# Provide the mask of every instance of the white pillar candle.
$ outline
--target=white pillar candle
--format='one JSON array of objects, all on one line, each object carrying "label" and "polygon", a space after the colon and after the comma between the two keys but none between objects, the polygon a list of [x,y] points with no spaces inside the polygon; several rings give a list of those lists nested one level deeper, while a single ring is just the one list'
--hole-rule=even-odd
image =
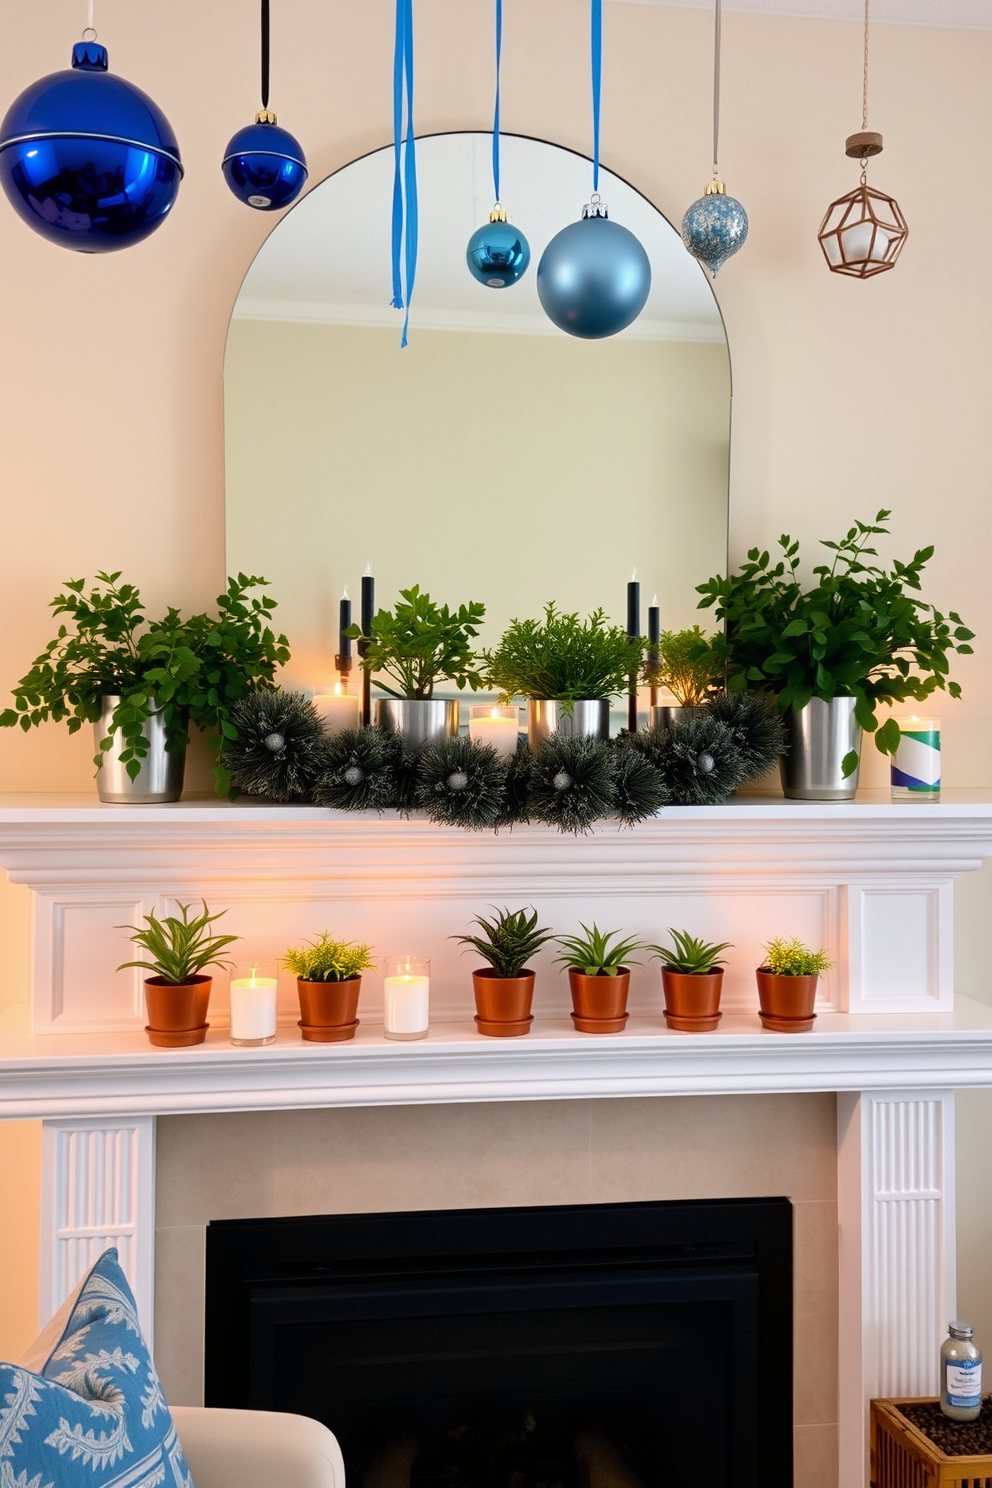
[{"label": "white pillar candle", "polygon": [[356,729],[359,725],[360,699],[356,696],[345,693],[340,683],[330,692],[315,692],[313,696],[313,704],[322,722],[325,734],[331,736],[350,729]]},{"label": "white pillar candle", "polygon": [[276,1036],[277,1016],[277,977],[265,974],[257,967],[245,968],[242,974],[233,976],[230,985],[230,1043],[242,1046],[261,1046],[273,1042]]},{"label": "white pillar candle", "polygon": [[429,1026],[429,1010],[430,962],[428,958],[410,957],[385,957],[384,962],[384,1033],[387,1038],[402,1040],[414,1040],[426,1037]]},{"label": "white pillar candle", "polygon": [[517,752],[519,733],[519,708],[514,705],[500,705],[476,704],[470,706],[469,735],[473,742],[492,745],[499,757],[509,758]]},{"label": "white pillar candle", "polygon": [[926,799],[939,797],[941,772],[940,720],[932,717],[914,716],[896,719],[901,735],[900,742],[892,759],[890,773],[892,795],[894,799]]}]

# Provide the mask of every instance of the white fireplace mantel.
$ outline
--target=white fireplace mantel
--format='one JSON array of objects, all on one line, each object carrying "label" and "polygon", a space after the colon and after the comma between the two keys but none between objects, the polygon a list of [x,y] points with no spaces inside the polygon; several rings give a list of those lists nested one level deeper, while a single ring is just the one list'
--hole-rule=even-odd
[{"label": "white fireplace mantel", "polygon": [[[841,1483],[865,1482],[866,1404],[873,1394],[934,1393],[938,1344],[954,1305],[953,1089],[992,1083],[992,1010],[953,997],[952,881],[992,856],[992,792],[946,792],[939,803],[893,803],[880,792],[830,806],[756,797],[709,808],[670,808],[630,832],[603,825],[578,841],[536,826],[493,835],[438,828],[423,820],[356,816],[313,809],[191,801],[158,808],[101,806],[84,797],[0,797],[0,866],[32,891],[33,941],[30,1006],[13,1007],[0,1021],[0,1117],[44,1119],[42,1313],[47,1317],[103,1245],[117,1243],[149,1329],[152,1317],[155,1118],[163,1113],[396,1104],[818,1091],[837,1092],[841,1295]],[[432,1028],[422,1044],[389,1044],[381,1034],[381,990],[374,974],[363,988],[358,1036],[348,1045],[309,1046],[299,1039],[293,987],[283,978],[279,1039],[267,1049],[237,1050],[228,1044],[225,979],[216,982],[206,1043],[189,1050],[154,1051],[146,1042],[140,973],[114,971],[132,953],[121,926],[204,896],[256,955],[271,956],[323,929],[391,951],[432,955]],[[524,1040],[485,1040],[471,1025],[470,963],[451,939],[489,905],[531,903],[560,932],[591,921],[657,942],[671,924],[734,945],[720,1029],[708,1035],[671,1034],[661,1020],[658,972],[650,962],[633,973],[630,1024],[623,1035],[594,1039],[571,1028],[565,980],[542,952],[534,1028]],[[836,966],[824,981],[814,1031],[792,1036],[767,1032],[757,1023],[753,974],[764,940],[790,933],[827,950]]]}]

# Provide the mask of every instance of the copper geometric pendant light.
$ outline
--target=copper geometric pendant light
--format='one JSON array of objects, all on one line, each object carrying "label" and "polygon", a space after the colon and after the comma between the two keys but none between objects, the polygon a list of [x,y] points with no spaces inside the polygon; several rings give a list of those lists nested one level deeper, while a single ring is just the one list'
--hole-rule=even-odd
[{"label": "copper geometric pendant light", "polygon": [[829,205],[819,231],[818,238],[829,268],[835,272],[865,280],[893,267],[908,235],[908,226],[896,199],[867,185],[867,160],[883,152],[882,135],[867,128],[868,95],[869,0],[865,0],[863,95],[862,130],[848,137],[845,148],[847,156],[862,161],[859,187]]}]

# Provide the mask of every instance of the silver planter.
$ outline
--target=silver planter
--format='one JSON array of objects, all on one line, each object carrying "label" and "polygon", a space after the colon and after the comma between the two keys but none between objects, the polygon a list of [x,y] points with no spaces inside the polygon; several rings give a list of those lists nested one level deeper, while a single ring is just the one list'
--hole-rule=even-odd
[{"label": "silver planter", "polygon": [[586,737],[602,741],[608,740],[610,732],[610,700],[578,700],[570,705],[558,700],[530,699],[527,704],[527,734],[529,748],[535,752],[555,733],[568,737]]},{"label": "silver planter", "polygon": [[[129,777],[125,766],[119,762],[118,756],[124,746],[120,732],[115,733],[112,747],[104,754],[96,777],[99,798],[102,802],[116,804],[158,804],[179,801],[182,792],[185,766],[185,750],[170,753],[165,746],[165,723],[156,710],[146,722],[142,731],[150,746],[134,781]],[[101,699],[101,716],[94,726],[95,743],[98,752],[103,740],[110,734],[112,714],[120,701],[119,695],[104,695]]]},{"label": "silver planter", "polygon": [[[797,710],[790,708],[784,714],[788,750],[779,763],[784,794],[788,798],[806,800],[840,801],[853,799],[858,786],[862,730],[855,720],[855,698],[837,697],[828,702],[813,698],[804,708]],[[843,759],[853,751],[859,755],[859,763],[852,774],[845,778],[842,769]]]},{"label": "silver planter", "polygon": [[693,705],[686,706],[667,704],[659,704],[650,706],[649,717],[649,727],[650,731],[666,729],[682,721],[691,710]]},{"label": "silver planter", "polygon": [[460,704],[458,700],[449,701],[430,699],[398,699],[386,698],[376,700],[374,706],[374,723],[386,732],[402,734],[408,743],[415,747],[427,742],[458,735],[460,720]]}]

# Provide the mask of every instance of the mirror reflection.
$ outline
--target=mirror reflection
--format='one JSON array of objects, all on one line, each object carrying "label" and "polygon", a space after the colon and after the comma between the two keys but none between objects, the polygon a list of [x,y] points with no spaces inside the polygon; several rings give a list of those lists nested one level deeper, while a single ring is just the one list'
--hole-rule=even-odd
[{"label": "mirror reflection", "polygon": [[465,245],[491,211],[491,135],[461,132],[419,139],[420,249],[408,348],[400,350],[401,312],[390,308],[391,148],[363,157],[318,185],[278,223],[247,273],[232,316],[225,359],[228,570],[265,573],[293,648],[286,686],[324,686],[334,680],[339,600],[346,585],[357,607],[360,576],[370,564],[382,607],[415,582],[452,606],[476,598],[488,606],[481,644],[493,646],[510,618],[539,615],[547,599],[585,614],[600,605],[617,624],[625,623],[625,583],[636,566],[645,604],[656,591],[664,629],[693,625],[698,618],[694,585],[726,565],[730,408],[729,356],[722,321],[707,278],[670,223],[627,183],[603,170],[599,187],[612,217],[635,233],[651,258],[652,289],[643,313],[627,330],[603,342],[578,340],[552,326],[536,297],[536,268],[544,247],[562,226],[578,217],[591,189],[589,161],[546,142],[502,136],[503,205],[529,238],[533,256],[527,275],[511,289],[489,290],[467,272]]}]

